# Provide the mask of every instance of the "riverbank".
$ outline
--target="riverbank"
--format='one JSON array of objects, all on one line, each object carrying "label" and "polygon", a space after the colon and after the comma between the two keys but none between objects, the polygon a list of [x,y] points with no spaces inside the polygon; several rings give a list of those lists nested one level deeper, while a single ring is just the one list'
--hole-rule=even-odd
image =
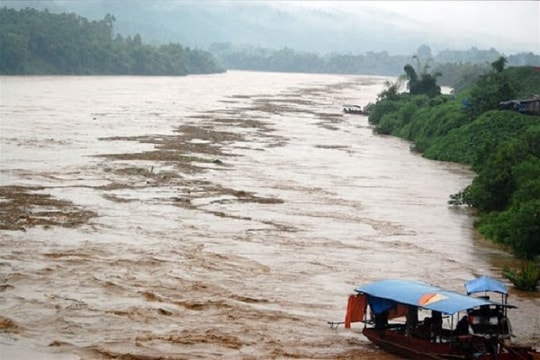
[{"label": "riverbank", "polygon": [[540,133],[538,126],[538,114],[530,111],[504,110],[498,108],[501,101],[516,98],[527,98],[540,92],[540,71],[532,67],[521,67],[491,72],[483,76],[472,86],[458,94],[434,96],[399,94],[391,86],[371,110],[369,120],[378,133],[397,136],[411,141],[413,148],[427,158],[460,163],[470,166],[478,174],[471,184],[451,197],[451,204],[474,207],[479,213],[478,229],[483,235],[498,243],[505,245],[519,257],[533,260],[540,254],[540,247],[537,240],[540,236],[540,229],[535,218],[540,208],[540,193],[536,190],[540,185],[538,174],[540,174],[540,152],[536,143]]}]

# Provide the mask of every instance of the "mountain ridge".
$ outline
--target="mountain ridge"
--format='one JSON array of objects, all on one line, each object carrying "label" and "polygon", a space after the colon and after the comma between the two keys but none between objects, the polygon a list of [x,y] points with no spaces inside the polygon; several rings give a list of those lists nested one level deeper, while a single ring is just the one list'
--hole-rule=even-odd
[{"label": "mountain ridge", "polygon": [[[456,49],[462,50],[472,47],[489,48],[476,39],[475,34],[469,33],[459,34],[459,40],[447,34],[425,31],[426,25],[422,22],[407,16],[386,10],[369,8],[352,11],[346,8],[310,8],[302,6],[302,2],[242,1],[150,1],[132,0],[127,7],[123,1],[62,1],[58,0],[26,1],[3,0],[2,5],[18,8],[27,6],[57,12],[73,12],[93,20],[102,19],[108,12],[116,17],[115,31],[123,36],[132,36],[138,33],[149,43],[161,44],[178,42],[186,46],[208,49],[213,43],[236,43],[275,49],[287,47],[300,51],[316,53],[321,55],[331,53],[358,53],[386,51],[391,54],[413,54],[420,44],[427,44],[435,50]],[[490,36],[484,33],[483,38]]]}]

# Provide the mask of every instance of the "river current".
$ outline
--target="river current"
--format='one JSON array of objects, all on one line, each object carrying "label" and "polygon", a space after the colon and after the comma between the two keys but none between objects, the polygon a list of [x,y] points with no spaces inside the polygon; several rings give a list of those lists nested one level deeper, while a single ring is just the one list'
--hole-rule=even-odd
[{"label": "river current", "polygon": [[[0,236],[0,355],[22,359],[159,359],[258,359],[279,358],[322,359],[396,359],[373,346],[361,334],[362,324],[354,324],[352,329],[330,328],[327,321],[343,321],[348,297],[358,285],[385,278],[415,279],[463,292],[463,283],[481,274],[501,278],[501,267],[519,265],[511,255],[482,239],[473,229],[474,216],[470,210],[448,206],[449,196],[469,185],[475,174],[460,165],[431,161],[409,150],[410,144],[394,137],[375,135],[365,116],[341,113],[343,103],[364,104],[375,101],[387,77],[266,73],[231,71],[223,74],[179,77],[0,77],[1,165],[0,171],[2,226]],[[520,293],[511,288],[510,301],[519,307],[510,313],[517,341],[538,345],[540,341],[540,293]]]}]

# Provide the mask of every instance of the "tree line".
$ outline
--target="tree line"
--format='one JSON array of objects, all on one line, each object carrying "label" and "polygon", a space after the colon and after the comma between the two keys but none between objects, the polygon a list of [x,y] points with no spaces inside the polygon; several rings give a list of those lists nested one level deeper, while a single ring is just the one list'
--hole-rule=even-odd
[{"label": "tree line", "polygon": [[[391,55],[387,52],[367,52],[363,54],[339,54],[335,53],[324,55],[299,51],[286,47],[279,49],[269,49],[251,46],[242,46],[229,43],[215,43],[206,51],[184,47],[177,43],[162,45],[144,44],[139,34],[125,37],[114,33],[115,16],[108,14],[100,21],[92,21],[72,13],[56,14],[29,8],[18,10],[5,7],[0,9],[0,74],[94,74],[179,75],[222,72],[226,69],[291,72],[378,75],[398,76],[402,71],[402,64],[410,60],[410,56],[400,55]],[[459,89],[463,89],[489,70],[489,63],[502,55],[494,49],[484,50],[473,48],[463,51],[444,50],[433,56],[428,45],[421,45],[418,49],[418,54],[431,60],[429,65],[442,75],[438,79],[439,84]],[[540,56],[529,52],[507,56],[509,65],[529,65],[540,66]]]},{"label": "tree line", "polygon": [[210,53],[197,49],[191,49],[176,43],[157,46],[144,44],[139,34],[124,38],[113,31],[115,16],[108,14],[100,21],[92,21],[72,13],[55,14],[30,8],[18,10],[2,7],[0,11],[0,73],[12,75],[27,74],[66,74],[77,75],[94,74],[105,75],[109,74],[122,75],[179,75],[213,73],[224,71]]},{"label": "tree line", "polygon": [[[471,184],[458,193],[450,196],[449,203],[453,205],[466,205],[476,209],[478,216],[477,227],[482,234],[493,241],[508,246],[517,256],[528,259],[538,259],[540,255],[540,115],[500,108],[500,102],[516,99],[530,98],[535,94],[540,94],[540,67],[506,67],[507,58],[501,57],[491,63],[491,71],[480,76],[471,86],[451,95],[441,95],[431,81],[439,76],[424,69],[415,69],[410,63],[404,67],[406,75],[394,83],[389,83],[379,95],[376,103],[369,105],[370,112],[369,120],[376,132],[402,137],[412,142],[412,147],[428,158],[469,164],[477,174]],[[413,84],[423,78],[430,79],[422,90],[413,92]],[[405,80],[408,91],[402,91]]]},{"label": "tree line", "polygon": [[[208,50],[228,69],[264,71],[349,74],[399,76],[402,72],[404,63],[410,62],[410,55],[392,55],[385,51],[379,52],[367,52],[363,54],[334,54],[320,55],[313,53],[297,51],[287,47],[279,49],[271,49],[245,45],[238,45],[230,43],[213,43]],[[430,61],[429,66],[442,75],[438,80],[440,85],[463,89],[469,85],[477,78],[490,70],[490,64],[502,55],[496,49],[482,50],[475,47],[462,51],[446,50],[433,55],[429,46],[421,45],[417,51],[418,55]],[[540,56],[532,53],[521,53],[507,56],[508,64],[512,66],[540,66]]]}]

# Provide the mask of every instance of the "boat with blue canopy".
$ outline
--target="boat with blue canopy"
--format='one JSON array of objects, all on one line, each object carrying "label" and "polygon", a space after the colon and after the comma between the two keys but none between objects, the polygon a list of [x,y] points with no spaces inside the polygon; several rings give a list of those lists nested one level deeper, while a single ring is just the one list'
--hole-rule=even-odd
[{"label": "boat with blue canopy", "polygon": [[[501,297],[501,302],[506,305],[508,297],[508,291],[504,283],[496,279],[484,275],[466,282],[464,285],[468,296],[478,296],[484,299],[490,299],[491,293],[499,294]],[[473,309],[468,312],[468,318],[474,333],[480,333],[491,334],[495,333],[497,329],[495,327],[498,322],[497,318],[499,315],[498,311],[493,311],[485,307],[481,307],[478,309]],[[506,322],[505,324],[508,328],[506,331],[508,335],[512,335],[511,323],[507,316],[507,310],[509,306],[502,307],[503,314],[502,315]]]},{"label": "boat with blue canopy", "polygon": [[[465,283],[467,294],[463,294],[438,287],[419,281],[389,279],[375,282],[357,287],[354,295],[349,296],[345,321],[345,327],[350,328],[352,323],[359,322],[365,324],[362,332],[369,340],[381,348],[409,359],[432,359],[527,360],[536,359],[540,354],[531,346],[511,344],[512,333],[507,316],[507,309],[515,307],[506,302],[507,291],[503,283],[487,277]],[[491,300],[488,296],[470,296],[477,293],[489,291],[504,294],[504,301],[499,302]]]},{"label": "boat with blue canopy", "polygon": [[502,294],[503,300],[505,303],[508,295],[508,291],[504,283],[496,279],[484,275],[466,282],[464,286],[468,295],[471,295],[479,293],[484,293],[484,296],[488,296],[487,293],[491,292]]}]

